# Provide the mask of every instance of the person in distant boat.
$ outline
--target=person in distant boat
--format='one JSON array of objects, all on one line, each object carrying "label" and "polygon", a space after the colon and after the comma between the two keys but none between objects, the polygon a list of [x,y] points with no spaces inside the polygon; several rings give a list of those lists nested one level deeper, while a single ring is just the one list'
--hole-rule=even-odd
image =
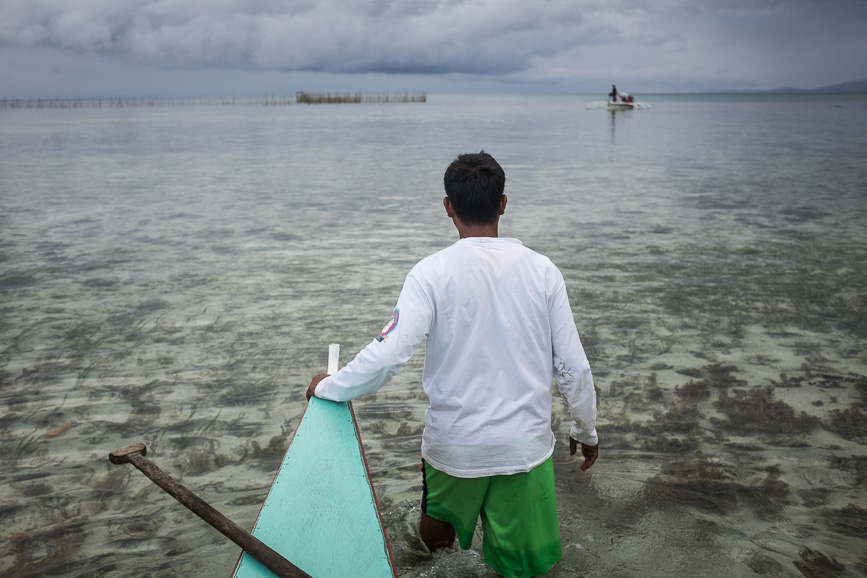
[{"label": "person in distant boat", "polygon": [[618,95],[616,87],[616,85],[612,85],[612,90],[609,94],[609,98],[612,102],[616,102],[618,99]]},{"label": "person in distant boat", "polygon": [[570,456],[581,448],[583,472],[597,461],[596,396],[590,367],[579,338],[563,276],[548,258],[527,248],[519,240],[498,237],[498,222],[506,207],[505,172],[491,155],[483,152],[459,156],[444,173],[445,211],[458,230],[459,241],[417,263],[407,276],[395,310],[382,332],[346,366],[330,377],[320,373],[308,384],[307,395],[341,402],[372,393],[387,383],[427,337],[422,386],[429,399],[422,441],[423,484],[420,535],[431,551],[453,545],[456,536],[462,549],[469,549],[478,518],[482,519],[484,560],[502,576],[522,578],[547,573],[563,555],[555,499],[553,459],[555,436],[551,429],[552,383],[555,379],[573,419],[569,435]]}]

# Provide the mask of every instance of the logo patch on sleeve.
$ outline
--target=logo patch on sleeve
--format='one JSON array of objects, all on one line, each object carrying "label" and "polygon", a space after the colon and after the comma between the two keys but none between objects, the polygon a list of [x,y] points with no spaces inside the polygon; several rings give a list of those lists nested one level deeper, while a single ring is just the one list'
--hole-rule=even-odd
[{"label": "logo patch on sleeve", "polygon": [[382,342],[386,340],[391,332],[397,327],[399,320],[399,309],[395,309],[389,321],[385,326],[380,334],[376,339],[377,341]]}]

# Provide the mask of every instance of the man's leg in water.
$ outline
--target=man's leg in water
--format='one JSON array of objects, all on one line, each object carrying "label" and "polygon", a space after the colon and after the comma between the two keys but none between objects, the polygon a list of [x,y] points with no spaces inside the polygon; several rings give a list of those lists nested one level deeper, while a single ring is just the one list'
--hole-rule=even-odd
[{"label": "man's leg in water", "polygon": [[449,524],[431,517],[423,512],[421,515],[420,528],[420,532],[422,540],[430,551],[434,551],[442,548],[449,547],[453,544],[456,537],[456,533],[453,527]]}]

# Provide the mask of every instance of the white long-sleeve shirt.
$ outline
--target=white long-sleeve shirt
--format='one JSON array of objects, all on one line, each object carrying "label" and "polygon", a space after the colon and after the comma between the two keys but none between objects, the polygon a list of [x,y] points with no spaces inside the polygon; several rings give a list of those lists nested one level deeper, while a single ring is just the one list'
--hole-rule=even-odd
[{"label": "white long-sleeve shirt", "polygon": [[420,261],[407,276],[392,318],[380,334],[347,365],[317,385],[316,397],[344,402],[376,391],[394,376],[428,336],[422,384],[429,399],[422,442],[422,457],[435,468],[458,477],[476,477],[527,472],[552,455],[555,439],[551,429],[552,396],[550,383],[555,379],[574,419],[569,436],[589,445],[596,445],[596,400],[591,371],[575,325],[562,275],[548,258],[529,249],[516,239],[469,237]]}]

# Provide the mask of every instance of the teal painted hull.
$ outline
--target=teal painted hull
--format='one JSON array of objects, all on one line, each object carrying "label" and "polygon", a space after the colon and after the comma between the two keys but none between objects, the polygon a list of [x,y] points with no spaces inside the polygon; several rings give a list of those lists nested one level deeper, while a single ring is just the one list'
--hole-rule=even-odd
[{"label": "teal painted hull", "polygon": [[[380,514],[378,509],[354,415],[349,403],[340,403],[311,398],[276,476],[253,529],[252,534],[314,578],[392,578],[396,576]],[[233,574],[234,578],[273,577],[273,573],[245,552],[241,556]]]}]

